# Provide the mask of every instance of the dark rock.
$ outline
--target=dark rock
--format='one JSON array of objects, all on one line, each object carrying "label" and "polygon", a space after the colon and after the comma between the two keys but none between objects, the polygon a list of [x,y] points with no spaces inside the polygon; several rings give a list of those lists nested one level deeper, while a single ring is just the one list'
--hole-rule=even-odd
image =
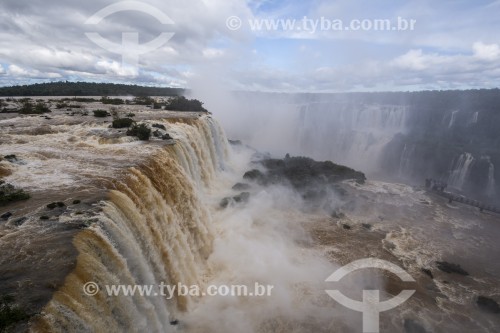
[{"label": "dark rock", "polygon": [[49,216],[43,215],[44,216],[40,216],[40,220],[48,220],[49,218]]},{"label": "dark rock", "polygon": [[362,223],[362,227],[368,230],[371,230],[372,229],[372,225],[367,223]]},{"label": "dark rock", "polygon": [[243,192],[238,195],[233,197],[226,197],[221,200],[219,204],[220,207],[223,208],[227,208],[231,202],[238,203],[246,203],[248,200],[250,196],[250,193],[248,192]]},{"label": "dark rock", "polygon": [[74,205],[81,203],[81,202],[82,201],[77,199],[72,202]]},{"label": "dark rock", "polygon": [[230,197],[226,197],[222,199],[219,204],[219,207],[223,208],[227,208],[227,207],[229,204],[231,200],[231,198]]},{"label": "dark rock", "polygon": [[240,145],[243,143],[239,140],[228,140],[228,142],[232,145]]},{"label": "dark rock", "polygon": [[500,307],[498,303],[494,300],[488,297],[482,296],[478,296],[476,303],[481,310],[486,312],[493,313],[497,314],[500,313]]},{"label": "dark rock", "polygon": [[48,203],[46,207],[51,210],[57,207],[61,208],[66,206],[65,205],[63,202],[53,202],[49,204]]},{"label": "dark rock", "polygon": [[179,321],[177,320],[172,320],[171,322],[170,320],[170,325],[178,325],[179,323]]},{"label": "dark rock", "polygon": [[248,192],[243,192],[238,195],[233,197],[233,200],[238,203],[242,202],[243,203],[248,202],[250,195],[250,193]]},{"label": "dark rock", "polygon": [[334,185],[334,184],[347,179],[353,179],[362,184],[366,179],[365,175],[348,167],[336,164],[330,161],[319,162],[306,157],[289,157],[284,159],[279,159],[265,158],[259,161],[268,171],[265,176],[268,183],[290,183],[295,189],[304,189],[311,186],[313,183]]},{"label": "dark rock", "polygon": [[160,139],[165,140],[172,140],[173,138],[167,133],[166,133],[160,137],[162,138]]},{"label": "dark rock", "polygon": [[29,219],[26,217],[22,217],[20,218],[19,218],[11,222],[14,226],[20,226]]},{"label": "dark rock", "polygon": [[351,226],[347,224],[342,224],[343,229],[350,230],[351,228]]},{"label": "dark rock", "polygon": [[158,128],[164,130],[166,130],[166,127],[165,126],[161,124],[156,123],[151,125],[153,126],[151,127]]},{"label": "dark rock", "polygon": [[438,269],[439,269],[444,272],[449,273],[454,273],[465,276],[469,275],[469,273],[463,269],[460,265],[452,263],[449,263],[445,261],[438,261],[436,262]]},{"label": "dark rock", "polygon": [[430,269],[422,268],[421,267],[421,271],[432,279],[434,279],[434,277]]},{"label": "dark rock", "polygon": [[6,155],[5,154],[4,159],[12,163],[16,162],[18,160],[16,155],[12,154],[8,155]]},{"label": "dark rock", "polygon": [[57,207],[57,203],[56,202],[52,202],[52,203],[46,205],[47,208],[52,210],[53,209]]},{"label": "dark rock", "polygon": [[246,179],[254,181],[260,181],[265,180],[265,176],[260,170],[254,169],[253,170],[247,171],[243,176],[244,179]]},{"label": "dark rock", "polygon": [[250,189],[251,186],[249,184],[245,183],[236,183],[232,188],[233,190],[238,191],[242,191]]},{"label": "dark rock", "polygon": [[11,212],[7,212],[3,214],[0,217],[0,219],[7,220],[13,215]]},{"label": "dark rock", "polygon": [[427,333],[427,332],[423,326],[422,326],[414,320],[412,319],[405,319],[404,322],[404,328],[406,333]]}]

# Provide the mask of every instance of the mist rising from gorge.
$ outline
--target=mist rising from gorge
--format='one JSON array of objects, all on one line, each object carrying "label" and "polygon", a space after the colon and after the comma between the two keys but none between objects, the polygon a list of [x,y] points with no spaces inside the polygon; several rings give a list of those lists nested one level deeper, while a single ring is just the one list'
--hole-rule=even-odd
[{"label": "mist rising from gorge", "polygon": [[494,111],[500,100],[500,92],[495,90],[446,91],[375,93],[299,94],[230,92],[215,85],[193,90],[193,95],[202,98],[211,111],[220,119],[230,139],[240,140],[262,152],[268,152],[275,156],[282,157],[287,153],[344,164],[364,172],[370,177],[423,185],[424,179],[430,178],[445,182],[454,192],[468,194],[485,201],[494,201],[500,191],[499,185],[500,155],[497,148],[500,129],[499,115]]}]

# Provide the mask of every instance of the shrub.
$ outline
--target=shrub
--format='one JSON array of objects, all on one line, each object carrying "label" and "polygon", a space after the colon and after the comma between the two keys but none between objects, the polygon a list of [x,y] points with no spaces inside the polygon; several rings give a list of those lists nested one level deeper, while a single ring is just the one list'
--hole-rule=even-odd
[{"label": "shrub", "polygon": [[56,104],[56,108],[58,109],[67,108],[69,105],[67,103],[63,102],[59,102]]},{"label": "shrub", "polygon": [[145,96],[137,96],[139,97],[135,97],[133,101],[133,104],[140,105],[152,105],[155,101],[153,98]]},{"label": "shrub", "polygon": [[123,100],[119,98],[110,98],[106,96],[103,96],[100,101],[102,102],[100,103],[107,104],[116,105],[120,105],[125,103],[124,100]]},{"label": "shrub", "polygon": [[0,180],[0,206],[4,206],[12,202],[23,200],[26,200],[30,198],[30,195],[23,190],[17,188],[12,185]]},{"label": "shrub", "polygon": [[100,110],[95,110],[93,111],[94,117],[106,117],[111,115],[105,110],[98,109]]},{"label": "shrub", "polygon": [[127,128],[131,126],[134,122],[133,119],[129,118],[118,118],[114,120],[113,119],[112,126],[114,128]]},{"label": "shrub", "polygon": [[44,102],[38,102],[34,105],[29,101],[25,101],[22,106],[20,110],[19,108],[19,113],[24,114],[39,114],[51,112]]},{"label": "shrub", "polygon": [[28,319],[30,315],[20,308],[16,306],[11,304],[13,302],[13,298],[10,296],[4,296],[0,298],[0,332],[4,332],[12,325],[21,321]]},{"label": "shrub", "polygon": [[127,135],[130,136],[135,136],[139,138],[141,140],[145,141],[149,140],[149,139],[151,135],[151,129],[145,124],[143,123],[139,125],[135,124],[127,131]]},{"label": "shrub", "polygon": [[175,96],[177,97],[170,98],[166,104],[165,108],[166,110],[185,111],[201,111],[206,112],[207,110],[203,107],[203,103],[198,100],[194,99],[188,99],[183,96]]}]

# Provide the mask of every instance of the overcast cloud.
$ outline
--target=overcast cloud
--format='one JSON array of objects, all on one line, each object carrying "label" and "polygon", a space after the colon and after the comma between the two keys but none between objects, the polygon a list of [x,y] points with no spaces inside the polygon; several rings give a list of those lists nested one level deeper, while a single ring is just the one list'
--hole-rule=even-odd
[{"label": "overcast cloud", "polygon": [[[164,25],[146,13],[126,11],[111,15],[95,26],[84,25],[87,19],[102,8],[120,1],[102,0],[72,1],[15,0],[0,3],[0,86],[61,80],[127,83],[191,88],[213,83],[227,88],[272,91],[359,91],[436,89],[498,87],[500,78],[500,1],[428,0],[400,1],[379,0],[375,1],[346,0],[334,1],[325,0],[303,1],[186,0],[182,1],[142,0],[172,18],[174,24]],[[269,30],[251,31],[248,20],[265,18],[301,20],[305,16],[312,19],[348,20],[413,18],[416,22],[414,31],[339,31]],[[163,32],[174,32],[174,37],[158,49],[140,56],[139,67],[122,67],[121,56],[99,47],[85,36],[85,32],[97,32],[112,42],[121,43],[122,32],[139,32],[140,43],[151,41]],[[226,21],[231,15],[242,19],[242,27],[236,30],[227,29]]]}]

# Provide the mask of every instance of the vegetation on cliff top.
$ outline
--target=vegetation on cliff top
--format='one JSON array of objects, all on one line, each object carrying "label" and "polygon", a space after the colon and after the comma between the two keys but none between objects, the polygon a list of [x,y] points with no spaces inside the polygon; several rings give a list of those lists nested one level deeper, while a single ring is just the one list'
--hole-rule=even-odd
[{"label": "vegetation on cliff top", "polygon": [[0,87],[0,96],[104,96],[125,96],[129,95],[138,96],[176,96],[184,93],[184,89],[164,87],[149,87],[133,85],[105,83],[72,82],[64,81],[59,82],[41,83],[36,84],[5,87]]}]

